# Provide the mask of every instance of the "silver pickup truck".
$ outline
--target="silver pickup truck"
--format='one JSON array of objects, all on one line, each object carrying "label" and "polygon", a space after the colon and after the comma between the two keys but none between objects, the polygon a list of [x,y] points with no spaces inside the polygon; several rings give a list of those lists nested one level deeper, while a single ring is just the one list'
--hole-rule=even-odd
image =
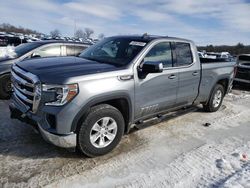
[{"label": "silver pickup truck", "polygon": [[220,108],[224,96],[230,90],[235,72],[233,62],[217,62],[201,63],[197,53],[196,47],[192,41],[176,38],[144,35],[142,36],[118,36],[106,38],[86,50],[78,57],[65,57],[34,59],[16,63],[12,68],[12,79],[14,90],[10,104],[11,117],[35,125],[46,140],[60,147],[69,148],[75,148],[90,157],[106,154],[116,147],[124,134],[128,133],[132,125],[187,106],[202,104],[205,111],[214,112]]}]

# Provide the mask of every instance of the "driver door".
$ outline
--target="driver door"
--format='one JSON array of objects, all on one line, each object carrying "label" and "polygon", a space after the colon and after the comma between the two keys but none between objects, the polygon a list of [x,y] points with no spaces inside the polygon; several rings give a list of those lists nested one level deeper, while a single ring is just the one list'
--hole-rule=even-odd
[{"label": "driver door", "polygon": [[178,85],[178,69],[173,69],[173,62],[171,44],[170,42],[159,42],[152,47],[148,52],[144,58],[142,63],[147,61],[162,62],[164,67],[163,72],[159,73],[152,73],[147,75],[144,79],[140,79],[139,77],[135,78],[135,94],[135,119],[140,119],[160,112],[175,107],[177,95]]}]

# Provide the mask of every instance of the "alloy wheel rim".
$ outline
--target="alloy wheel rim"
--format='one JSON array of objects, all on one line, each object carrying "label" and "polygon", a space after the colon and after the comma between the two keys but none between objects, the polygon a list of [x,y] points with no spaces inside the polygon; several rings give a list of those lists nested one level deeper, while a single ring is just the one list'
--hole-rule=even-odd
[{"label": "alloy wheel rim", "polygon": [[213,102],[213,106],[216,108],[220,105],[222,97],[222,93],[221,90],[217,90],[214,96]]},{"label": "alloy wheel rim", "polygon": [[110,144],[112,143],[116,136],[117,132],[117,124],[115,120],[113,118],[109,117],[103,117],[94,123],[93,127],[91,128],[90,135],[90,141],[93,146],[97,148],[102,148],[106,147]]}]

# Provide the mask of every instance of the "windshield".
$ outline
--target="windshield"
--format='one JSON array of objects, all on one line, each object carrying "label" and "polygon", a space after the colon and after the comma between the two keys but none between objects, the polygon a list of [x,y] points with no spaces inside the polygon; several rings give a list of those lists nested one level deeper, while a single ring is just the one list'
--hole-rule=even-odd
[{"label": "windshield", "polygon": [[8,57],[12,58],[16,58],[20,57],[25,54],[34,49],[40,46],[42,44],[38,43],[23,43],[25,44],[21,44],[14,48],[14,50],[9,52],[7,55]]},{"label": "windshield", "polygon": [[119,66],[121,66],[126,65],[132,61],[139,52],[143,49],[146,44],[146,42],[145,41],[141,41],[125,38],[117,38],[113,37],[115,38],[108,38],[104,39],[98,43],[90,47],[81,53],[79,57],[100,62],[112,64]]}]

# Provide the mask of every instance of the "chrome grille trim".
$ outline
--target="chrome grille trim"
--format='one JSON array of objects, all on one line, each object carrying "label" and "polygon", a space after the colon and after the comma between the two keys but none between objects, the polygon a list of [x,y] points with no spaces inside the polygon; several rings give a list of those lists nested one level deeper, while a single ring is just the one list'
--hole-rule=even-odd
[{"label": "chrome grille trim", "polygon": [[12,81],[14,88],[18,89],[19,91],[26,95],[33,96],[34,96],[34,93],[29,91],[25,89],[21,89],[19,85],[15,82]]},{"label": "chrome grille trim", "polygon": [[33,101],[29,99],[24,95],[20,92],[14,87],[14,91],[17,96],[22,100],[28,103],[32,104],[33,102]]},{"label": "chrome grille trim", "polygon": [[14,92],[14,96],[26,106],[28,106],[31,112],[32,111],[34,114],[37,110],[38,106],[40,102],[40,97],[41,99],[40,93],[37,93],[37,90],[42,87],[41,86],[40,82],[37,76],[29,72],[27,72],[15,65],[12,66],[11,74],[11,78],[13,86]]},{"label": "chrome grille trim", "polygon": [[15,65],[12,67],[14,71],[20,74],[28,80],[33,83],[34,83],[34,80],[35,82],[37,77],[31,73],[27,72],[26,72]]},{"label": "chrome grille trim", "polygon": [[18,82],[18,83],[26,86],[31,87],[33,88],[34,86],[35,85],[28,82],[22,78],[17,75],[14,71],[11,71],[12,77],[15,79],[12,81],[16,82],[14,81]]}]

